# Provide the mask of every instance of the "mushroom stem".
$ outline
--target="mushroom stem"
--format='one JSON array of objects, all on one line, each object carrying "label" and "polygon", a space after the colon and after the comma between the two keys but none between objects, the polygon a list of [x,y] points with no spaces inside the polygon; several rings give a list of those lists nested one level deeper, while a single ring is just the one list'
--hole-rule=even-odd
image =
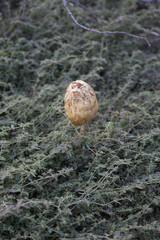
[{"label": "mushroom stem", "polygon": [[80,126],[80,133],[83,135],[87,134],[86,133],[85,129],[86,131],[86,124],[84,124]]}]

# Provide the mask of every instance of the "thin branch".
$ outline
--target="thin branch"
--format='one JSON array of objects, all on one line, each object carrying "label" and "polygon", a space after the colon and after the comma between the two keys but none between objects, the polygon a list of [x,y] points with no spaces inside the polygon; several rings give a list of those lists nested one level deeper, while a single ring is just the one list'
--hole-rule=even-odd
[{"label": "thin branch", "polygon": [[81,4],[78,0],[71,0],[74,2],[75,6],[79,6],[80,7],[86,11],[89,12],[90,16],[92,16],[92,18],[96,24],[96,28],[97,27],[99,26],[97,17],[92,10],[88,9],[85,5]]},{"label": "thin branch", "polygon": [[80,27],[86,30],[102,34],[124,34],[129,36],[132,37],[144,40],[147,42],[148,46],[152,46],[151,45],[147,39],[148,38],[137,36],[139,35],[136,35],[122,31],[102,31],[94,29],[89,28],[77,22],[77,21],[74,17],[72,13],[68,7],[67,8],[66,0],[63,0],[63,2],[64,6],[71,17],[76,24]]},{"label": "thin branch", "polygon": [[27,6],[26,0],[23,1],[22,12],[22,18],[26,17],[25,16],[26,8],[26,4]]}]

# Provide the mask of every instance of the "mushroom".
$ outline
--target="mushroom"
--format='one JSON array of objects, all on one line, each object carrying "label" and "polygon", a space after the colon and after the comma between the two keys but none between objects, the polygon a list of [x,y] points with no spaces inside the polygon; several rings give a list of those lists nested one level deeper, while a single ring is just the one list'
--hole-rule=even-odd
[{"label": "mushroom", "polygon": [[98,103],[94,90],[85,82],[81,80],[76,80],[71,83],[67,88],[64,100],[64,106],[66,114],[69,119],[72,123],[73,124],[77,126],[80,126],[81,130],[81,132],[84,136],[85,132],[86,123],[96,117],[98,109]]}]

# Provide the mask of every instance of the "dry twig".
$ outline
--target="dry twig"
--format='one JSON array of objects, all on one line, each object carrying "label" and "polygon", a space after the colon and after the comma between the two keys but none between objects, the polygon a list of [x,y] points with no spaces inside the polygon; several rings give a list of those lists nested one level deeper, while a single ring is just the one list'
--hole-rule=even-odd
[{"label": "dry twig", "polygon": [[132,37],[144,40],[147,42],[148,46],[152,46],[151,45],[149,42],[147,38],[136,35],[122,31],[102,31],[95,29],[89,28],[77,22],[77,21],[74,17],[71,11],[70,10],[67,6],[66,0],[63,0],[63,2],[64,6],[71,17],[76,24],[80,27],[86,30],[102,34],[124,34],[129,36]]}]

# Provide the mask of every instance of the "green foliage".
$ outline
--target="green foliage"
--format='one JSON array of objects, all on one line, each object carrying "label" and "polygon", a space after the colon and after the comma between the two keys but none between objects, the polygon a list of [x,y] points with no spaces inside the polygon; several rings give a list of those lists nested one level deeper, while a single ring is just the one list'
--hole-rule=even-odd
[{"label": "green foliage", "polygon": [[[149,5],[147,9],[138,10],[135,1],[99,1],[79,1],[88,9],[69,5],[76,19],[82,24],[92,28],[96,27],[95,16],[99,21],[98,29],[125,31],[147,37],[153,46],[148,47],[144,41],[123,35],[100,35],[90,32],[86,32],[74,24],[72,20],[67,14],[61,1],[45,0],[16,1],[5,1],[1,3],[2,12],[0,16],[0,165],[0,239],[4,240],[35,239],[47,240],[52,239],[87,239],[91,240],[98,239],[133,239],[158,240],[160,231],[159,225],[160,215],[160,146],[160,58],[158,45],[160,41],[159,34],[160,9],[153,5]],[[87,134],[85,138],[80,136],[79,129],[71,124],[64,114],[63,100],[66,88],[70,82],[78,79],[82,79],[89,83],[95,89],[99,102],[99,113],[96,119],[88,124]]]}]

